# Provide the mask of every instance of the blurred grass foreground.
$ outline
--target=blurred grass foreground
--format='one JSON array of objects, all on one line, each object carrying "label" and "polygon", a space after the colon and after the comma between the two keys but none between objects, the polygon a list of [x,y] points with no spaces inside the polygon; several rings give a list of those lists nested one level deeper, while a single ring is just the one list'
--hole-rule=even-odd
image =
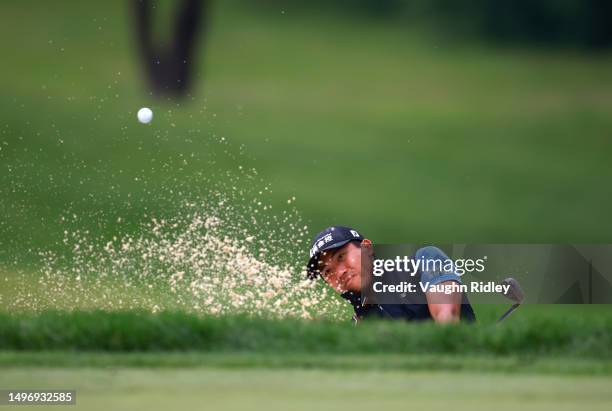
[{"label": "blurred grass foreground", "polygon": [[205,317],[180,312],[151,314],[146,312],[48,312],[13,315],[0,313],[0,350],[51,350],[128,352],[133,351],[175,351],[196,350],[204,352],[301,353],[356,354],[455,354],[563,356],[582,358],[612,359],[612,317],[607,312],[584,320],[580,315],[558,316],[535,314],[516,317],[502,325],[486,324],[465,324],[445,327],[430,323],[414,324],[391,322],[366,322],[356,327],[352,324],[325,321],[271,320],[237,316]]}]

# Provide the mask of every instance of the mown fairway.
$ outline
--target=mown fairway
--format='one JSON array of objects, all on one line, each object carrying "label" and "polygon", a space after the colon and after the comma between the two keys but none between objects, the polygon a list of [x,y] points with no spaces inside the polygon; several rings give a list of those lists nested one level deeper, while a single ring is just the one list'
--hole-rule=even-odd
[{"label": "mown fairway", "polygon": [[529,375],[511,375],[483,373],[342,371],[298,370],[273,371],[259,369],[249,370],[199,369],[84,369],[8,368],[0,372],[0,387],[69,387],[77,390],[77,409],[90,410],[193,410],[197,409],[234,410],[333,410],[353,406],[367,409],[492,410],[506,411],[523,410],[608,410],[612,404],[612,394],[609,388],[612,383],[611,377],[564,377]]}]

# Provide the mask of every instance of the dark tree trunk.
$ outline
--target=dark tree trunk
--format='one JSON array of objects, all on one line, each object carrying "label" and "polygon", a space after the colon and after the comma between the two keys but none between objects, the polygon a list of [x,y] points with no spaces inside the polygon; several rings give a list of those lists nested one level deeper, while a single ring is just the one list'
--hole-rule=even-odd
[{"label": "dark tree trunk", "polygon": [[156,95],[180,97],[188,93],[191,85],[194,66],[196,59],[196,46],[198,32],[205,23],[208,0],[177,0],[178,4],[172,32],[172,38],[168,40],[167,46],[153,44],[153,25],[152,0],[133,0],[135,27],[139,49],[151,90]]}]

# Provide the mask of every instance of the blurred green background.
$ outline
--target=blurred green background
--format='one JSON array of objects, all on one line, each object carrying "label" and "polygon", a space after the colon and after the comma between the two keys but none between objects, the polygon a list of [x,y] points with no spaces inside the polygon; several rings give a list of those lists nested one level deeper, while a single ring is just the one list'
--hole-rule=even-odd
[{"label": "blurred green background", "polygon": [[[519,2],[512,8],[505,2],[467,1],[463,7],[446,1],[266,2],[262,4],[235,0],[208,3],[206,27],[199,38],[194,87],[185,99],[157,98],[150,94],[137,49],[130,6],[124,1],[94,2],[56,1],[51,5],[39,2],[3,1],[1,6],[0,45],[3,51],[0,102],[2,117],[0,137],[0,258],[3,263],[18,264],[33,258],[33,250],[53,248],[63,230],[60,214],[77,213],[81,228],[108,233],[134,231],[143,215],[170,213],[176,202],[215,183],[223,188],[222,173],[255,168],[259,179],[273,189],[265,201],[282,208],[293,195],[312,235],[330,223],[353,225],[377,242],[609,242],[612,225],[607,217],[611,202],[612,65],[609,30],[607,5],[600,2]],[[156,32],[161,43],[170,30],[172,2],[161,2],[156,10]],[[141,106],[152,106],[156,117],[150,126],[139,125],[134,115]]]}]

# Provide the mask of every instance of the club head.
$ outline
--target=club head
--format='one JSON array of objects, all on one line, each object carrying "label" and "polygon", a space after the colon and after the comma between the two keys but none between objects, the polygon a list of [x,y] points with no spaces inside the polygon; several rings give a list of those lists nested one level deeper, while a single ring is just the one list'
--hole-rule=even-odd
[{"label": "club head", "polygon": [[507,292],[503,293],[505,297],[514,302],[520,305],[524,300],[524,293],[520,285],[516,279],[512,278],[507,278],[502,281],[501,285],[510,285],[510,286]]}]

